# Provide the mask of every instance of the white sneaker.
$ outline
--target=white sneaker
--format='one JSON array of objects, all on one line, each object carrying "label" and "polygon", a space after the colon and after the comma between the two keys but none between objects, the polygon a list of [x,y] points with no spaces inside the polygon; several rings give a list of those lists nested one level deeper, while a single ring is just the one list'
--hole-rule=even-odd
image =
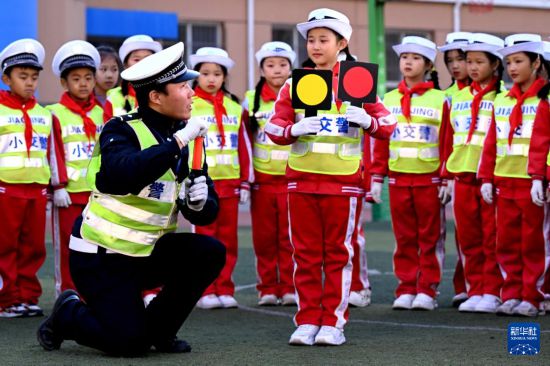
[{"label": "white sneaker", "polygon": [[360,291],[352,291],[350,292],[349,303],[351,306],[360,307],[365,307],[371,304],[371,290],[367,288],[366,288]]},{"label": "white sneaker", "polygon": [[502,302],[499,297],[489,294],[484,294],[482,298],[475,307],[475,312],[482,313],[495,313],[497,308],[502,304]]},{"label": "white sneaker", "polygon": [[147,307],[149,307],[148,306],[155,297],[156,299],[157,294],[153,293],[150,293],[143,297],[144,306]]},{"label": "white sneaker", "polygon": [[480,295],[473,295],[465,301],[459,305],[458,310],[461,312],[475,312],[476,307],[480,302],[482,300],[482,296]]},{"label": "white sneaker", "polygon": [[431,311],[437,308],[437,303],[435,299],[430,296],[423,293],[421,293],[417,295],[412,303],[412,309],[421,310],[426,310]]},{"label": "white sneaker", "polygon": [[218,298],[221,303],[223,308],[236,308],[238,307],[238,303],[234,297],[230,295],[222,295],[218,297]]},{"label": "white sneaker", "polygon": [[403,294],[398,297],[398,298],[394,300],[392,307],[392,309],[399,310],[409,310],[412,308],[412,304],[416,296],[411,294]]},{"label": "white sneaker", "polygon": [[289,344],[294,345],[313,345],[315,341],[315,337],[319,331],[319,326],[308,324],[298,326],[291,336],[289,340]]},{"label": "white sneaker", "polygon": [[460,304],[461,304],[468,299],[467,293],[466,292],[462,292],[460,293],[455,295],[452,299],[452,306],[458,308]]},{"label": "white sneaker", "polygon": [[297,305],[296,297],[294,293],[287,293],[283,295],[281,299],[281,305],[286,306],[292,306]]},{"label": "white sneaker", "polygon": [[260,306],[276,306],[278,303],[278,297],[272,294],[268,294],[260,297],[258,304]]},{"label": "white sneaker", "polygon": [[315,345],[323,345],[336,346],[341,345],[346,342],[346,338],[345,338],[343,330],[332,326],[322,326],[319,331],[315,337]]},{"label": "white sneaker", "polygon": [[513,314],[528,317],[536,317],[538,314],[538,309],[528,301],[523,301],[513,309]]},{"label": "white sneaker", "polygon": [[518,306],[521,302],[520,300],[516,299],[510,299],[506,301],[501,305],[497,307],[496,312],[497,315],[513,315],[513,312],[514,308]]},{"label": "white sneaker", "polygon": [[220,300],[216,295],[212,294],[208,295],[207,295],[200,298],[196,305],[198,308],[205,309],[209,309],[222,308],[223,306]]}]

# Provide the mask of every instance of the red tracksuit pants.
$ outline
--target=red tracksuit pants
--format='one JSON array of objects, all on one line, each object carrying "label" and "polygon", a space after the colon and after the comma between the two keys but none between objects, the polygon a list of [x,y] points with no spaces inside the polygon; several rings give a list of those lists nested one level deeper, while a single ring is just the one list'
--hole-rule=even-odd
[{"label": "red tracksuit pants", "polygon": [[456,180],[455,185],[454,211],[457,234],[460,239],[460,255],[463,265],[468,297],[476,295],[490,294],[499,297],[502,284],[502,276],[496,260],[496,228],[495,205],[489,205],[481,198],[480,185],[476,183],[469,183]]},{"label": "red tracksuit pants", "polygon": [[531,198],[505,198],[499,195],[496,200],[497,208],[497,219],[496,257],[504,278],[501,294],[502,300],[517,299],[528,301],[537,307],[544,297],[543,289],[546,266],[546,257],[549,252],[543,234],[544,208],[533,204]]},{"label": "red tracksuit pants", "polygon": [[351,241],[356,222],[357,197],[311,194],[295,192],[289,194],[290,239],[294,249],[293,257],[295,262],[294,281],[296,288],[298,307],[294,320],[297,326],[307,324],[332,326],[343,328],[348,318],[348,304],[352,273],[353,246]]},{"label": "red tracksuit pants", "polygon": [[211,236],[223,243],[226,248],[226,261],[225,265],[217,279],[206,289],[203,295],[207,295],[214,294],[218,296],[225,295],[229,295],[233,296],[235,287],[232,276],[237,261],[238,251],[238,214],[239,196],[234,197],[224,198],[219,198],[219,213],[216,221],[211,224],[204,226],[195,226],[194,231],[199,234]]},{"label": "red tracksuit pants", "polygon": [[459,243],[458,232],[455,224],[455,244],[457,252],[457,261],[455,267],[455,271],[453,277],[453,285],[455,294],[465,293],[467,292],[465,280],[464,275],[462,259],[460,255],[460,250]]},{"label": "red tracksuit pants", "polygon": [[293,274],[294,266],[292,258],[292,248],[289,237],[288,214],[288,193],[275,193],[263,190],[259,189],[252,190],[251,205],[252,233],[253,245],[256,257],[256,269],[258,277],[257,289],[260,296],[271,294],[280,297],[288,293],[294,294]]},{"label": "red tracksuit pants", "polygon": [[0,307],[6,307],[19,303],[37,304],[42,291],[40,283],[37,277],[37,273],[46,258],[45,239],[46,209],[46,196],[30,199],[7,196],[0,194],[0,222],[2,227],[0,231]]},{"label": "red tracksuit pants", "polygon": [[72,204],[66,208],[54,206],[52,211],[52,230],[54,253],[54,259],[55,269],[54,273],[56,297],[62,292],[68,289],[76,289],[70,274],[69,263],[69,242],[74,222],[81,214],[86,205]]},{"label": "red tracksuit pants", "polygon": [[360,291],[364,289],[370,288],[370,283],[368,278],[367,255],[365,248],[365,235],[363,227],[363,220],[362,213],[363,201],[358,198],[357,209],[357,221],[352,238],[353,250],[354,248],[353,265],[352,280],[351,291]]},{"label": "red tracksuit pants", "polygon": [[396,240],[396,247],[393,258],[394,272],[399,282],[396,292],[396,297],[405,294],[416,294],[423,293],[434,298],[441,278],[444,255],[444,240],[442,236],[442,215],[441,204],[438,198],[438,190],[436,185],[430,186],[401,186],[389,185],[390,208],[394,233]]}]

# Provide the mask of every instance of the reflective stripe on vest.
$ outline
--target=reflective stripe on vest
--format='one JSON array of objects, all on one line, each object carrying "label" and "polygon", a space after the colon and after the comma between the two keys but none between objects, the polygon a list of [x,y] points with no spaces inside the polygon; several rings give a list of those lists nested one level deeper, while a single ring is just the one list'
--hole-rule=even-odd
[{"label": "reflective stripe on vest", "polygon": [[517,99],[509,97],[503,92],[496,97],[494,104],[497,144],[496,149],[497,153],[494,176],[531,179],[527,172],[529,145],[536,113],[540,99],[536,96],[526,99],[522,107],[523,116],[521,125],[514,132],[511,146],[508,145],[508,137],[510,129],[509,118]]},{"label": "reflective stripe on vest", "polygon": [[[327,111],[320,110],[317,114],[321,119],[321,130],[315,135],[307,135],[301,136],[292,144],[288,164],[293,170],[310,173],[333,175],[350,175],[356,173],[359,169],[362,157],[362,147],[363,129],[350,127],[344,115],[349,103],[342,103],[339,112],[333,98],[331,109]],[[304,110],[295,110],[297,123],[303,117]]]},{"label": "reflective stripe on vest", "polygon": [[[260,106],[258,112],[256,112],[256,119],[258,123],[258,129],[255,133],[254,139],[253,160],[254,169],[264,174],[277,175],[284,175],[286,171],[287,162],[291,148],[289,144],[284,146],[275,144],[265,133],[265,126],[273,114],[273,110],[274,102],[265,102],[261,97],[259,98]],[[250,90],[245,94],[248,101],[249,112],[252,116],[255,94],[255,90]]]},{"label": "reflective stripe on vest", "polygon": [[[179,185],[176,181],[174,174],[169,170],[154,182],[143,188],[138,195],[113,195],[100,193],[95,187],[95,178],[101,163],[100,145],[96,144],[88,171],[87,179],[94,190],[91,195],[90,200],[83,213],[83,221],[81,229],[81,236],[87,241],[129,256],[146,256],[150,255],[157,240],[166,233],[175,231],[177,227],[177,207],[175,202],[179,191]],[[142,150],[158,144],[153,134],[141,120],[135,120],[127,123],[132,127],[138,138]]]},{"label": "reflective stripe on vest", "polygon": [[454,173],[467,172],[476,173],[481,157],[483,146],[492,117],[493,104],[497,92],[493,91],[484,95],[480,107],[476,126],[471,138],[470,142],[466,144],[471,123],[472,104],[474,96],[471,92],[469,86],[454,95],[451,113],[451,125],[454,131],[453,140],[453,150],[446,164],[447,170]]},{"label": "reflective stripe on vest", "polygon": [[25,139],[25,123],[23,119],[23,111],[16,109],[12,109],[4,105],[0,104],[0,181],[15,184],[23,184],[36,183],[45,185],[49,183],[50,177],[50,168],[47,160],[48,142],[52,126],[52,117],[50,112],[45,108],[37,104],[28,113],[31,119],[33,129],[31,146],[28,154]]},{"label": "reflective stripe on vest", "polygon": [[47,107],[58,119],[60,123],[65,155],[65,161],[68,178],[69,180],[66,188],[68,192],[85,192],[91,190],[86,180],[86,175],[89,162],[91,158],[93,149],[103,127],[103,109],[96,105],[88,114],[96,126],[96,134],[95,141],[89,141],[84,130],[84,122],[80,116],[72,112],[62,104],[58,103]]},{"label": "reflective stripe on vest", "polygon": [[[206,121],[209,125],[209,129],[207,135],[204,140],[206,151],[206,161],[208,165],[208,173],[213,180],[236,179],[240,178],[240,170],[238,150],[238,145],[239,141],[238,134],[241,123],[242,107],[228,97],[224,97],[224,104],[227,114],[223,117],[223,121],[225,137],[225,146],[221,147],[221,137],[216,124],[213,105],[201,98],[194,96],[192,119],[201,119]],[[189,151],[193,151],[193,146],[194,142],[190,142]],[[192,158],[190,153],[190,160]]]},{"label": "reflective stripe on vest", "polygon": [[118,116],[131,113],[125,109],[126,99],[127,99],[133,111],[136,107],[137,103],[136,98],[130,95],[125,98],[122,92],[121,86],[114,88],[107,91],[107,100],[111,103],[113,110],[113,116]]},{"label": "reflective stripe on vest", "polygon": [[419,174],[435,172],[440,165],[439,152],[439,136],[444,103],[446,97],[444,92],[433,89],[427,91],[421,96],[414,96],[411,100],[411,121],[408,122],[402,113],[400,100],[403,95],[396,89],[384,95],[384,105],[397,117],[398,123],[390,139],[389,169],[396,172]]}]

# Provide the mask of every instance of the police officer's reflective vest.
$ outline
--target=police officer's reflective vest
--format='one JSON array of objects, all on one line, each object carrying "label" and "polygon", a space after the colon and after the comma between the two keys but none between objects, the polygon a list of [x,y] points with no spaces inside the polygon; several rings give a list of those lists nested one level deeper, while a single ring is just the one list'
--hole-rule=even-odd
[{"label": "police officer's reflective vest", "polygon": [[[201,98],[193,96],[193,110],[191,119],[200,119],[204,120],[208,123],[209,128],[204,140],[206,155],[206,161],[209,175],[213,180],[236,179],[240,178],[240,170],[238,149],[239,137],[239,129],[241,125],[242,106],[225,96],[223,104],[228,114],[223,116],[223,123],[225,138],[225,146],[221,147],[221,136],[217,126],[213,105]],[[189,148],[191,152],[194,144],[191,143]]]},{"label": "police officer's reflective vest", "polygon": [[492,91],[484,95],[480,105],[476,126],[469,143],[467,142],[471,121],[472,102],[474,98],[468,86],[461,91],[454,95],[451,113],[451,125],[454,131],[453,142],[453,150],[446,164],[447,170],[454,173],[465,172],[476,173],[480,160],[485,139],[492,116],[493,102],[496,96],[496,92]]},{"label": "police officer's reflective vest", "polygon": [[12,109],[4,105],[0,104],[0,181],[15,184],[23,184],[36,183],[45,185],[49,183],[50,177],[50,169],[47,158],[48,142],[52,126],[52,117],[50,112],[45,108],[37,104],[27,112],[32,122],[33,133],[30,154],[27,153],[27,147],[25,139],[25,124],[22,111],[18,109]]},{"label": "police officer's reflective vest", "polygon": [[[288,145],[277,145],[269,138],[265,132],[265,126],[273,114],[274,101],[267,102],[263,101],[260,96],[260,104],[259,109],[256,113],[256,118],[259,125],[254,137],[253,162],[254,168],[261,173],[273,175],[284,175],[286,171],[287,162],[291,147]],[[246,93],[249,109],[249,115],[252,116],[254,103],[255,90],[250,90]]]},{"label": "police officer's reflective vest", "polygon": [[[100,168],[101,160],[100,144],[97,144],[89,167],[87,177],[89,184],[93,189],[89,202],[84,210],[81,231],[82,239],[116,252],[131,256],[149,256],[154,248],[155,243],[164,234],[175,231],[177,227],[177,208],[176,201],[179,190],[179,185],[173,172],[169,169],[158,179],[144,188],[139,194],[116,195],[100,193],[95,186],[96,175]],[[128,122],[136,134],[142,150],[159,143],[153,134],[141,120],[134,120]]]},{"label": "police officer's reflective vest", "polygon": [[96,140],[89,141],[84,131],[84,123],[81,117],[77,114],[72,112],[66,107],[60,103],[56,103],[47,107],[58,119],[60,123],[65,154],[66,167],[68,178],[68,184],[66,188],[67,192],[85,192],[91,190],[86,180],[86,175],[88,166],[96,141],[103,126],[103,109],[97,105],[87,114],[96,125]]},{"label": "police officer's reflective vest", "polygon": [[496,139],[497,137],[495,176],[519,178],[530,178],[527,172],[529,145],[536,113],[540,99],[536,96],[526,99],[522,107],[522,124],[514,132],[511,145],[508,144],[508,137],[510,129],[510,125],[509,120],[512,110],[516,103],[516,99],[506,96],[508,92],[502,92],[495,97],[494,108],[496,127]]},{"label": "police officer's reflective vest", "polygon": [[439,133],[441,126],[445,93],[439,90],[433,89],[426,91],[423,95],[411,98],[411,122],[407,121],[401,110],[401,102],[402,94],[396,89],[384,95],[384,104],[397,118],[398,123],[390,139],[389,169],[395,172],[419,174],[431,173],[437,170],[440,164],[439,151]]},{"label": "police officer's reflective vest", "polygon": [[126,98],[130,105],[132,110],[136,109],[137,103],[136,98],[131,95],[127,95],[125,99],[120,86],[115,88],[114,88],[107,91],[107,100],[111,103],[113,110],[113,116],[118,116],[126,114],[130,112],[125,110]]}]

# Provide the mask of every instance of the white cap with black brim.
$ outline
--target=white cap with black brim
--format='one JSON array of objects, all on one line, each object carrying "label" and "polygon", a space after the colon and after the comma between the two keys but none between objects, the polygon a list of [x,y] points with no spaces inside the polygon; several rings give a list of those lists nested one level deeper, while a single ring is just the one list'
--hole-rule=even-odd
[{"label": "white cap with black brim", "polygon": [[43,64],[45,56],[45,50],[41,43],[33,39],[28,38],[18,40],[11,43],[0,52],[0,65],[3,73],[9,68],[14,66],[31,67],[39,70],[43,69]]}]

